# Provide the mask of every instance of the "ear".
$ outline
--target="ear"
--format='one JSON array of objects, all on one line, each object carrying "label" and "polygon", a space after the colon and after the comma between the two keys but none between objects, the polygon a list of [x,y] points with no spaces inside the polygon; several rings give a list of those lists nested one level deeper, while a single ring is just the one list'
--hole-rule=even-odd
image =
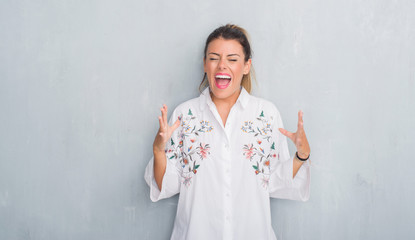
[{"label": "ear", "polygon": [[252,58],[248,59],[249,60],[245,62],[243,73],[244,75],[249,73],[250,72],[251,64],[251,59]]},{"label": "ear", "polygon": [[204,72],[206,72],[206,60],[207,59],[203,58],[203,62]]}]

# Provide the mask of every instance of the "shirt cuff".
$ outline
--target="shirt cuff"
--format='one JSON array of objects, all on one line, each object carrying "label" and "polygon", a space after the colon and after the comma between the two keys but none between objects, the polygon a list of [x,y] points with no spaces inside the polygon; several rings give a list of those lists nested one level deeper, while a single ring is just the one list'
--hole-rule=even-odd
[{"label": "shirt cuff", "polygon": [[282,163],[281,167],[272,174],[272,178],[273,182],[270,187],[270,197],[277,198],[294,200],[301,201],[307,201],[310,196],[310,177],[311,173],[310,168],[310,159],[303,163],[299,170],[293,179],[293,165],[294,157],[290,157],[290,159]]},{"label": "shirt cuff", "polygon": [[146,168],[144,177],[146,181],[150,188],[150,197],[151,201],[156,202],[162,199],[170,197],[178,193],[180,185],[180,180],[178,172],[176,168],[172,162],[168,158],[167,161],[165,173],[163,177],[162,184],[162,190],[160,191],[156,181],[154,177],[154,155],[149,162]]},{"label": "shirt cuff", "polygon": [[[293,179],[292,177],[292,185],[294,190],[293,195],[294,200],[305,201],[309,200],[310,194],[311,171],[311,166],[310,157],[308,160],[304,162]],[[293,164],[291,164],[291,173],[293,172],[292,167],[293,169]]]}]

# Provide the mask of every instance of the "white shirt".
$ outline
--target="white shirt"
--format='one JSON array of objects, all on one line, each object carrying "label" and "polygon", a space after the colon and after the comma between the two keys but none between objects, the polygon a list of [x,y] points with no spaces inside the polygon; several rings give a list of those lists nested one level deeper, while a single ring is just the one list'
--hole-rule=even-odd
[{"label": "white shirt", "polygon": [[173,112],[169,122],[171,126],[181,115],[181,126],[175,131],[166,147],[167,165],[160,192],[154,178],[153,165],[153,157],[148,163],[145,173],[145,179],[150,188],[150,198],[154,202],[180,193],[176,217],[171,239],[209,239],[277,239],[271,225],[270,197],[306,201],[309,197],[310,175],[309,160],[303,164],[293,180],[293,159],[289,154],[286,137],[279,132],[278,128],[284,128],[278,109],[271,102],[252,96],[243,87],[236,103],[230,110],[225,127],[209,93],[209,88],[206,88],[200,96],[180,104]]}]

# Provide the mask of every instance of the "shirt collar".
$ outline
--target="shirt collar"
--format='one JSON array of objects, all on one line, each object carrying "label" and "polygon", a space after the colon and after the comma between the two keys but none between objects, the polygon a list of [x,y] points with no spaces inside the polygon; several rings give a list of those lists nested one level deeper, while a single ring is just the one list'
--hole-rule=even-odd
[{"label": "shirt collar", "polygon": [[[203,111],[206,106],[213,107],[214,105],[210,95],[210,88],[208,87],[201,93],[200,98],[200,109]],[[239,96],[236,102],[237,103],[239,102],[243,109],[246,108],[247,105],[251,96],[245,89],[245,88],[241,86],[241,91]]]}]

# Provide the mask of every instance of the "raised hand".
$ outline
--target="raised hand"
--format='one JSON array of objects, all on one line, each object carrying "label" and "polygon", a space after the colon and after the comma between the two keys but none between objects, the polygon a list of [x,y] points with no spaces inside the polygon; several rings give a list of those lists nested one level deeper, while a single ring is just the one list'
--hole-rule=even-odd
[{"label": "raised hand", "polygon": [[171,126],[168,125],[167,116],[167,111],[168,111],[167,107],[164,103],[163,106],[160,110],[162,115],[158,117],[160,127],[153,144],[153,151],[156,152],[164,152],[167,141],[171,138],[172,133],[179,127],[180,123],[180,119],[177,119],[173,125]]},{"label": "raised hand", "polygon": [[282,128],[279,128],[280,132],[284,135],[291,139],[295,145],[297,149],[298,154],[300,158],[306,158],[309,156],[310,152],[310,147],[304,131],[303,122],[303,112],[300,110],[298,113],[298,122],[297,131],[294,133],[288,131]]}]

